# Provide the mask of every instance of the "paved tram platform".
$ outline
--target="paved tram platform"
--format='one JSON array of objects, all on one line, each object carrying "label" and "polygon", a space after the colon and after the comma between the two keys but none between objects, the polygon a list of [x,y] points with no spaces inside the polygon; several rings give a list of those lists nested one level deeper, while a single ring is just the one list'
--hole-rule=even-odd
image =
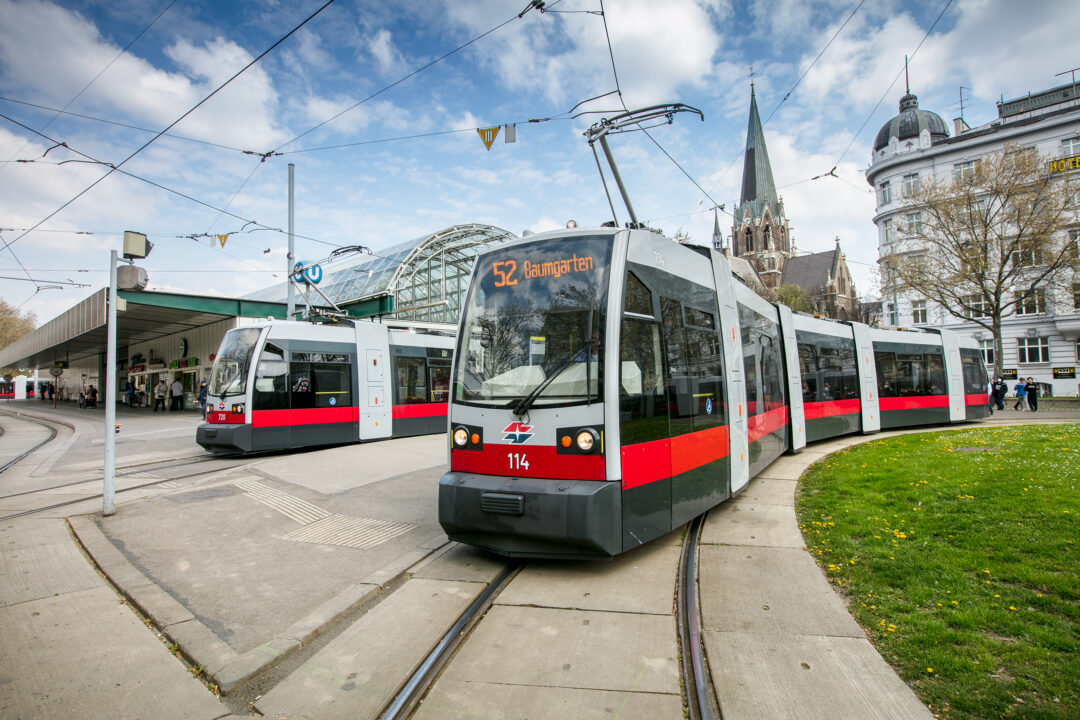
[{"label": "paved tram platform", "polygon": [[[117,488],[141,486],[118,494],[116,515],[102,517],[100,497],[0,522],[0,717],[220,718],[244,711],[215,698],[155,634],[159,627],[181,652],[229,691],[257,673],[270,679],[259,708],[273,717],[355,717],[376,712],[384,695],[353,691],[365,681],[391,685],[405,674],[392,660],[395,649],[427,642],[498,569],[500,560],[468,547],[448,546],[436,518],[437,480],[446,462],[445,438],[440,435],[252,458],[250,463],[202,472],[208,456],[193,441],[198,412],[156,413],[118,407]],[[726,718],[926,718],[929,713],[875,651],[804,549],[794,513],[795,484],[805,468],[828,453],[884,434],[821,443],[773,464],[738,498],[711,513],[703,540],[701,582],[704,639]],[[504,629],[545,637],[593,618],[605,637],[641,644],[643,655],[669,655],[667,632],[678,532],[608,563],[542,563],[517,578],[479,629],[497,644]],[[618,668],[619,642],[566,648],[577,668],[590,666],[591,691],[566,687],[552,661],[551,643],[503,643],[506,659],[465,648],[426,704],[422,717],[446,717],[509,704],[532,717],[557,717],[581,707],[625,707],[624,717],[661,717],[682,710],[667,662],[629,669],[648,688],[627,687],[625,673],[605,672],[590,650],[605,651],[605,663]],[[49,503],[75,500],[101,480],[105,411],[29,401],[0,404],[0,428],[16,413],[60,422],[63,431],[46,451],[0,475],[0,518]],[[987,423],[1080,421],[1080,412],[1002,412]],[[390,590],[398,590],[371,613],[362,613]],[[57,488],[32,495],[13,493],[44,486]],[[148,619],[149,630],[127,604],[135,605]],[[545,593],[544,608],[535,608],[534,593]],[[481,684],[482,679],[503,675],[507,682]],[[550,606],[578,614],[552,615]],[[332,637],[316,656],[322,636]]]}]

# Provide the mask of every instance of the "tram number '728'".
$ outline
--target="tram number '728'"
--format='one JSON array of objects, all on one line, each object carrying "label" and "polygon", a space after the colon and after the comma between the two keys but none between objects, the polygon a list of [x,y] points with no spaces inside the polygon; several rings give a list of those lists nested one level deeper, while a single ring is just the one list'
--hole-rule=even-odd
[{"label": "tram number '728'", "polygon": [[507,457],[508,457],[510,469],[513,470],[529,469],[529,462],[525,453],[508,453]]},{"label": "tram number '728'", "polygon": [[494,263],[492,270],[496,278],[494,285],[500,287],[512,286],[517,284],[517,279],[511,279],[516,269],[516,261],[512,260],[508,260]]}]

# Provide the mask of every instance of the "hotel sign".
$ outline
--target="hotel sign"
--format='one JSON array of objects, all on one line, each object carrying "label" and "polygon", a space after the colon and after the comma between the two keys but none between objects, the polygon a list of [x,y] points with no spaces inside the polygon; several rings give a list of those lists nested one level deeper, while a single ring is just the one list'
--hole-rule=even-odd
[{"label": "hotel sign", "polygon": [[1076,367],[1056,367],[1052,369],[1053,379],[1075,379],[1076,375]]},{"label": "hotel sign", "polygon": [[1065,172],[1080,169],[1080,155],[1076,155],[1068,158],[1058,158],[1049,162],[1049,172]]}]

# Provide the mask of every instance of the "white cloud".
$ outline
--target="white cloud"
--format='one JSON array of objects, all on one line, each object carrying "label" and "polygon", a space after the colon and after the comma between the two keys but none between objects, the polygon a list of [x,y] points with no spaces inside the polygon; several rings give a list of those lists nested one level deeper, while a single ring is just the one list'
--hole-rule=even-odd
[{"label": "white cloud", "polygon": [[387,29],[381,29],[369,40],[369,50],[376,61],[380,71],[383,75],[400,74],[405,66],[403,57],[399,49],[394,45],[392,35]]}]

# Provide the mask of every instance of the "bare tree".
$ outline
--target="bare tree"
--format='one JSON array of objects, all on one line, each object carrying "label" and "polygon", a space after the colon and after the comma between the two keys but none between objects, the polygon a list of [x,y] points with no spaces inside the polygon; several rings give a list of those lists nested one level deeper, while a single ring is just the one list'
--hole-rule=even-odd
[{"label": "bare tree", "polygon": [[1067,231],[1078,222],[1075,190],[1066,173],[1053,173],[1034,148],[1008,148],[956,169],[952,178],[922,183],[905,198],[906,226],[898,229],[882,263],[885,285],[905,294],[922,296],[944,307],[952,316],[981,325],[992,333],[994,346],[994,374],[1000,377],[1002,370],[1001,320],[1020,311],[1037,312],[1053,301],[1055,286],[1075,279],[1078,265],[1076,241]]},{"label": "bare tree", "polygon": [[[16,308],[0,298],[0,349],[7,347],[35,329],[36,323],[36,316],[31,312],[21,313]],[[0,370],[0,375],[14,374],[19,370],[15,368],[4,368]]]}]

